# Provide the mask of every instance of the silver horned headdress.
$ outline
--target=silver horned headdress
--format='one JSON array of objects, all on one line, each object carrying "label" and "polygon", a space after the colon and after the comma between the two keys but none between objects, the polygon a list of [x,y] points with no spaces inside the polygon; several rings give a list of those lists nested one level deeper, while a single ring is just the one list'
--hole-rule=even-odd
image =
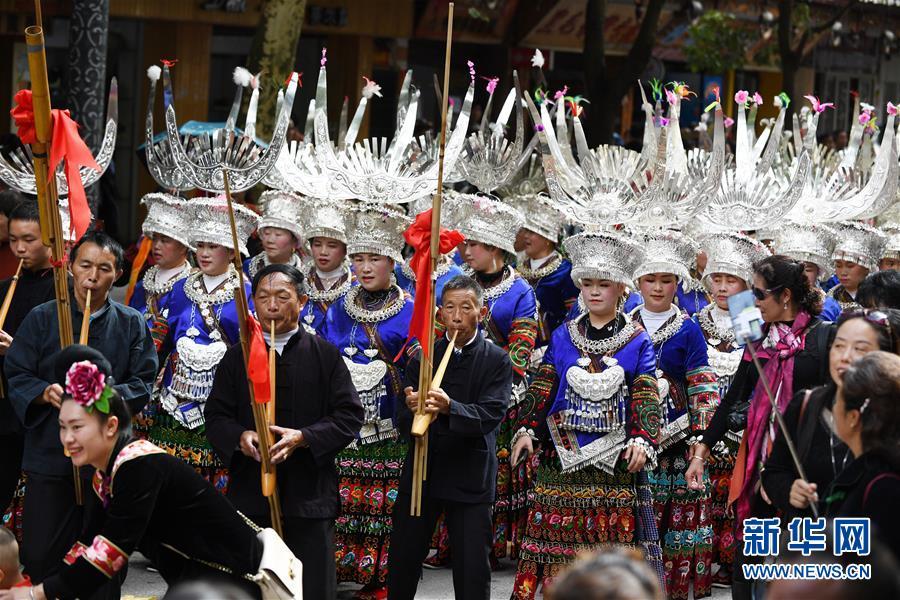
[{"label": "silver horned headdress", "polygon": [[303,240],[304,234],[301,224],[300,198],[294,194],[282,191],[268,190],[260,194],[259,203],[263,208],[263,215],[259,221],[258,228],[273,227],[287,230],[293,234],[298,241]]},{"label": "silver horned headdress", "polygon": [[[117,132],[118,106],[118,92],[117,81],[115,77],[110,82],[105,129],[99,152],[92,152],[100,171],[87,167],[81,167],[80,172],[82,184],[86,188],[96,183],[105,172],[111,161],[115,148]],[[32,156],[30,146],[14,150],[8,158],[0,152],[0,179],[9,187],[30,195],[37,195]],[[68,186],[64,171],[64,165],[60,164],[56,170],[56,181],[58,196],[62,198],[68,196]]]},{"label": "silver horned headdress", "polygon": [[[189,205],[192,216],[189,240],[192,247],[201,242],[217,244],[234,250],[227,204],[224,198],[219,197],[214,199],[198,199],[190,201]],[[246,242],[257,226],[259,218],[255,212],[234,202],[233,206],[240,254],[248,255]]]},{"label": "silver horned headdress", "polygon": [[398,263],[403,263],[402,249],[404,244],[403,233],[412,221],[395,208],[387,205],[369,204],[361,204],[350,206],[346,212],[348,236],[347,243],[347,251],[348,255],[359,253],[370,253],[386,256]]},{"label": "silver horned headdress", "polygon": [[883,254],[883,250],[887,240],[886,235],[881,231],[863,223],[852,221],[847,221],[832,224],[837,233],[837,241],[832,254],[832,260],[843,260],[858,264],[871,271],[876,270]]},{"label": "silver horned headdress", "polygon": [[805,224],[786,222],[779,226],[775,234],[773,246],[775,252],[803,262],[809,262],[815,264],[819,270],[819,279],[826,279],[832,275],[833,267],[832,254],[837,240],[835,231],[828,226],[817,224]]},{"label": "silver horned headdress", "polygon": [[571,277],[577,286],[582,279],[610,280],[627,286],[631,285],[633,272],[644,259],[645,255],[643,247],[635,241],[619,233],[593,232],[583,232],[567,238],[563,243],[564,249],[572,262]]},{"label": "silver horned headdress", "polygon": [[150,238],[154,234],[159,234],[169,237],[190,248],[189,232],[192,227],[192,213],[187,203],[184,199],[164,193],[151,193],[145,195],[140,201],[147,209],[147,215],[142,224],[142,232]]},{"label": "silver horned headdress", "polygon": [[[417,116],[419,91],[411,86],[412,70],[406,72],[399,97],[396,129],[390,142],[384,138],[368,138],[338,152],[330,139],[326,106],[327,92],[327,77],[323,58],[317,86],[315,116],[315,146],[318,162],[328,170],[331,186],[329,196],[359,199],[367,202],[392,204],[405,203],[436,191],[438,162],[431,153],[424,153],[412,143]],[[448,126],[444,169],[446,173],[452,172],[465,138],[475,88],[470,85],[452,133]]]},{"label": "silver horned headdress", "polygon": [[886,235],[886,240],[881,258],[887,258],[896,260],[900,260],[900,225],[890,224],[881,227],[882,232]]},{"label": "silver horned headdress", "polygon": [[[738,107],[734,167],[726,169],[714,196],[697,215],[711,227],[724,231],[760,229],[779,222],[795,206],[810,175],[818,114],[811,116],[799,156],[788,167],[776,165],[775,160],[781,141],[788,99],[779,95],[774,101],[780,110],[774,125],[768,124],[758,139],[753,136],[752,128],[748,123],[745,105],[751,101],[747,91],[739,91],[735,96]],[[756,104],[763,100],[756,94]]]},{"label": "silver horned headdress", "polygon": [[721,232],[706,235],[699,240],[701,249],[707,256],[707,262],[703,278],[704,283],[708,286],[713,274],[722,273],[734,276],[744,280],[748,286],[752,284],[753,274],[753,264],[771,254],[768,248],[761,242],[746,235],[735,232]]},{"label": "silver horned headdress", "polygon": [[500,248],[510,253],[515,253],[514,241],[519,230],[525,224],[525,218],[519,211],[500,201],[481,194],[458,194],[444,204],[448,226],[458,230],[468,239]]},{"label": "silver horned headdress", "polygon": [[[289,119],[298,83],[298,74],[292,73],[278,115],[270,143],[265,148],[245,131],[242,135],[234,129],[243,88],[251,82],[252,78],[246,70],[236,69],[234,78],[237,88],[234,105],[224,127],[213,132],[187,138],[187,147],[182,143],[173,101],[166,108],[166,125],[168,145],[173,163],[177,165],[187,184],[206,191],[220,193],[225,190],[223,172],[227,170],[232,193],[243,191],[254,186],[262,180],[274,166],[285,142]],[[251,101],[245,128],[255,129],[255,107]],[[163,67],[166,96],[171,97],[170,80],[166,73],[168,66]],[[152,136],[152,121],[148,121],[148,133]]]}]

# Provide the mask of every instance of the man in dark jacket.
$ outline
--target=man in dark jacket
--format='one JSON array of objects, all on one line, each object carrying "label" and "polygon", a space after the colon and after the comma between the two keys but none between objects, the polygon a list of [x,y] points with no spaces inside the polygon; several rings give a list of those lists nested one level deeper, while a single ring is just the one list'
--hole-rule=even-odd
[{"label": "man in dark jacket", "polygon": [[[278,465],[276,475],[281,504],[285,542],[303,564],[303,597],[329,599],[336,595],[334,523],[339,507],[337,474],[334,461],[336,455],[352,441],[362,425],[364,414],[348,369],[334,346],[298,327],[299,315],[307,298],[302,273],[290,265],[272,264],[260,270],[252,281],[254,302],[267,346],[276,350],[275,387],[275,425],[270,428],[277,442],[271,448],[272,462]],[[257,432],[254,428],[247,377],[240,345],[236,344],[227,351],[219,365],[205,411],[207,436],[220,459],[230,469],[230,481],[227,494],[236,508],[262,526],[270,525],[268,504],[262,495]],[[269,334],[272,321],[276,324],[274,341]]]},{"label": "man in dark jacket", "polygon": [[[64,566],[62,560],[71,547],[82,526],[82,510],[76,505],[72,461],[64,455],[60,440],[58,418],[63,386],[55,380],[55,361],[61,349],[56,300],[36,306],[23,320],[5,358],[4,369],[8,380],[10,401],[25,430],[25,444],[22,464],[27,480],[23,517],[22,561],[28,574],[36,581],[41,581]],[[122,273],[123,251],[117,242],[102,232],[86,233],[71,251],[71,266],[74,286],[70,301],[74,340],[79,340],[84,310],[90,310],[88,345],[102,353],[111,362],[115,388],[135,414],[148,402],[157,370],[156,352],[141,314],[131,308],[110,300],[108,295],[113,283]],[[82,476],[84,494],[92,493],[88,479]],[[92,294],[90,306],[85,307],[88,288]]]},{"label": "man in dark jacket", "polygon": [[[30,310],[34,307],[54,299],[54,280],[50,262],[51,256],[49,248],[42,244],[38,208],[34,201],[18,204],[9,215],[9,245],[14,255],[22,264],[18,279],[11,278],[0,281],[0,298],[6,299],[15,280],[16,287],[10,301],[8,312],[0,330],[0,370],[2,368],[5,356],[20,325]],[[3,391],[0,395],[0,454],[3,458],[0,462],[0,513],[4,510],[12,500],[20,478],[22,455],[24,444],[24,430],[10,403],[7,391],[9,387],[6,378],[0,372],[0,381]]]},{"label": "man in dark jacket", "polygon": [[[429,428],[427,476],[422,495],[422,517],[410,517],[414,443],[410,445],[400,484],[400,493],[394,509],[392,541],[389,562],[389,599],[413,600],[434,528],[441,513],[446,516],[452,557],[455,598],[488,600],[490,596],[490,551],[492,543],[491,507],[494,499],[497,470],[496,436],[511,393],[513,371],[507,353],[484,338],[477,327],[488,311],[483,302],[483,291],[476,281],[464,275],[453,277],[444,285],[439,316],[450,337],[456,335],[451,357],[440,388],[431,390],[425,404],[425,412],[438,415]],[[407,367],[406,405],[398,408],[398,428],[408,436],[418,401],[417,387],[420,363],[414,358]],[[433,361],[435,368],[450,344],[448,337],[435,342]]]}]

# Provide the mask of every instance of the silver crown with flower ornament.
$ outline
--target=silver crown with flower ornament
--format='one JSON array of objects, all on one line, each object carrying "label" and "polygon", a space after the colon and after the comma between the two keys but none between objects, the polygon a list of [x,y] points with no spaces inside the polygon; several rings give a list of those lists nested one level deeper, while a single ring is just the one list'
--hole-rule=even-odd
[{"label": "silver crown with flower ornament", "polygon": [[458,194],[444,204],[447,226],[461,232],[467,239],[500,248],[515,255],[514,242],[517,234],[525,222],[525,217],[516,209],[496,199],[483,194]]},{"label": "silver crown with flower ornament", "polygon": [[697,215],[711,227],[723,231],[760,229],[779,222],[797,203],[810,175],[819,111],[810,117],[806,136],[803,141],[803,149],[788,169],[777,167],[775,163],[782,136],[788,99],[784,95],[775,98],[775,103],[779,108],[779,114],[773,126],[767,127],[757,139],[753,136],[747,120],[746,105],[763,103],[758,93],[751,98],[743,89],[734,95],[738,106],[738,116],[736,120],[735,155],[733,166],[726,169],[715,194],[707,205]]},{"label": "silver crown with flower ornament", "polygon": [[[191,212],[191,228],[188,239],[192,247],[201,242],[216,244],[233,250],[233,241],[226,199],[220,196],[214,199],[194,199],[188,205]],[[248,255],[246,242],[257,227],[259,218],[255,212],[237,203],[233,203],[234,214],[240,254]]]},{"label": "silver crown with flower ornament", "polygon": [[781,224],[775,234],[773,246],[776,253],[781,254],[802,262],[809,262],[815,264],[819,270],[819,279],[826,279],[830,277],[833,271],[832,255],[837,239],[837,234],[832,228],[819,224],[805,224],[786,222]]},{"label": "silver crown with flower ornament", "polygon": [[707,256],[707,263],[704,271],[703,282],[708,288],[712,275],[718,273],[723,273],[742,279],[750,285],[753,278],[753,263],[772,255],[769,249],[760,241],[738,232],[717,232],[707,234],[699,239],[701,249]]},{"label": "silver crown with flower ornament", "polygon": [[572,263],[571,278],[579,288],[581,279],[609,280],[628,286],[632,285],[632,275],[645,257],[645,250],[638,242],[618,232],[583,232],[564,239],[563,246]]},{"label": "silver crown with flower ornament", "polygon": [[896,200],[900,183],[900,167],[895,126],[898,108],[888,102],[884,136],[877,152],[864,150],[872,141],[874,129],[874,108],[867,104],[861,112],[858,100],[855,106],[855,119],[850,133],[848,147],[837,154],[822,150],[812,156],[819,159],[813,168],[811,180],[804,188],[800,201],[787,215],[789,219],[804,223],[829,222],[876,217]]},{"label": "silver crown with flower ornament", "polygon": [[349,206],[346,211],[347,231],[347,251],[348,255],[359,253],[370,253],[386,256],[398,263],[403,263],[402,249],[404,244],[403,233],[411,223],[410,219],[394,207],[385,204],[359,203]]},{"label": "silver crown with flower ornament", "polygon": [[670,273],[675,275],[687,286],[692,284],[691,271],[695,264],[699,246],[695,241],[682,233],[672,230],[641,233],[634,237],[645,249],[645,259],[635,268],[632,278],[635,282],[644,275],[655,273]]},{"label": "silver crown with flower ornament", "polygon": [[301,223],[300,227],[304,232],[305,239],[310,240],[316,237],[332,238],[347,245],[347,227],[345,211],[347,205],[336,201],[315,199],[317,198],[302,197],[300,207]]},{"label": "silver crown with flower ornament", "polygon": [[159,234],[169,237],[190,248],[193,248],[189,241],[189,232],[192,226],[192,213],[187,202],[183,199],[169,194],[161,193],[151,193],[145,195],[140,201],[147,209],[147,215],[142,224],[142,232],[150,238],[154,234]]},{"label": "silver crown with flower ornament", "polygon": [[[97,171],[88,167],[80,167],[80,174],[83,186],[86,188],[96,183],[105,172],[111,162],[115,148],[118,116],[118,94],[117,79],[112,77],[108,99],[106,123],[100,149],[92,154],[101,170]],[[12,149],[9,155],[0,152],[0,180],[8,187],[30,195],[37,195],[31,147],[27,145]],[[56,179],[57,191],[60,198],[68,196],[68,185],[64,170],[64,166],[61,162],[56,169]]]},{"label": "silver crown with flower ornament", "polygon": [[260,195],[259,203],[263,208],[263,213],[258,225],[259,229],[270,227],[284,229],[292,233],[298,241],[304,239],[304,231],[301,224],[301,200],[299,196],[288,192],[277,190],[267,190]]},{"label": "silver crown with flower ornament", "polygon": [[[315,144],[317,159],[326,168],[330,181],[329,197],[347,197],[369,202],[393,204],[408,202],[436,191],[439,162],[431,155],[421,153],[412,145],[418,110],[419,91],[411,85],[412,71],[407,71],[399,97],[396,129],[390,142],[385,138],[369,138],[346,147],[343,152],[337,152],[330,138],[326,103],[327,95],[327,80],[324,53],[319,75],[316,96],[315,123]],[[475,87],[470,85],[454,130],[447,132],[444,171],[452,172],[465,140]]]},{"label": "silver crown with flower ornament", "polygon": [[[280,105],[271,140],[268,145],[257,141],[255,137],[256,112],[259,94],[259,74],[253,76],[245,68],[237,67],[233,74],[236,90],[231,110],[223,128],[182,139],[177,120],[174,104],[171,100],[166,108],[166,128],[169,156],[162,158],[163,162],[178,165],[179,175],[184,181],[178,183],[207,191],[220,193],[224,191],[224,171],[228,172],[229,184],[232,192],[244,191],[260,183],[274,166],[285,142],[290,116],[299,79],[298,73],[291,74],[283,100]],[[253,86],[243,133],[235,129],[244,88]],[[163,68],[165,93],[168,98],[173,98],[167,64]],[[152,137],[152,119],[148,118],[148,137]],[[151,159],[148,153],[148,164]]]},{"label": "silver crown with flower ornament", "polygon": [[667,92],[669,100],[669,115],[667,119],[655,113],[649,102],[644,102],[646,117],[644,145],[641,154],[615,146],[602,146],[590,151],[578,113],[579,107],[572,105],[574,137],[579,157],[577,161],[570,146],[564,108],[557,107],[555,131],[546,101],[538,109],[530,97],[525,97],[536,128],[543,158],[543,166],[551,199],[574,221],[606,226],[631,222],[663,228],[684,225],[702,208],[712,193],[724,167],[725,153],[721,111],[717,108],[716,142],[712,154],[699,150],[685,152],[678,123],[681,101],[689,93],[685,85],[677,84]]},{"label": "silver crown with flower ornament", "polygon": [[837,241],[831,256],[832,260],[842,260],[858,264],[871,271],[876,270],[883,255],[885,245],[888,237],[881,231],[864,223],[852,221],[845,221],[832,224],[837,233]]}]

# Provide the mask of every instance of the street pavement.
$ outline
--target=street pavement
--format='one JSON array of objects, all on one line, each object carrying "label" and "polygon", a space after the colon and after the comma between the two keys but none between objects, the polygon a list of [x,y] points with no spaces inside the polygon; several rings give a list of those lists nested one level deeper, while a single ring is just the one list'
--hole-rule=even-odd
[{"label": "street pavement", "polygon": [[[124,600],[143,600],[162,597],[166,589],[165,583],[158,574],[147,570],[148,562],[141,554],[135,553],[130,562],[128,576],[122,591]],[[453,600],[453,592],[452,575],[450,569],[424,569],[422,581],[419,586],[416,598],[422,600]],[[507,600],[511,594],[515,572],[515,565],[508,561],[501,561],[501,568],[493,572],[491,590],[491,599],[496,600]],[[338,600],[351,600],[358,586],[343,584],[339,586]],[[731,600],[731,595],[729,589],[713,588],[712,600]]]}]

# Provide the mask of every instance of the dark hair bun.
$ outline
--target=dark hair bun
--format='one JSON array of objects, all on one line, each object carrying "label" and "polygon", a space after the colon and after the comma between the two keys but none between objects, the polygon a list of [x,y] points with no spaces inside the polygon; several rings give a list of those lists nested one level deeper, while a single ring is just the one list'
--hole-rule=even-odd
[{"label": "dark hair bun", "polygon": [[[102,353],[95,349],[85,345],[76,344],[67,347],[60,352],[56,359],[54,367],[54,375],[57,383],[64,386],[67,373],[72,364],[87,360],[94,364],[108,379],[112,377],[112,368],[110,363]],[[108,384],[112,385],[111,380]]]}]

